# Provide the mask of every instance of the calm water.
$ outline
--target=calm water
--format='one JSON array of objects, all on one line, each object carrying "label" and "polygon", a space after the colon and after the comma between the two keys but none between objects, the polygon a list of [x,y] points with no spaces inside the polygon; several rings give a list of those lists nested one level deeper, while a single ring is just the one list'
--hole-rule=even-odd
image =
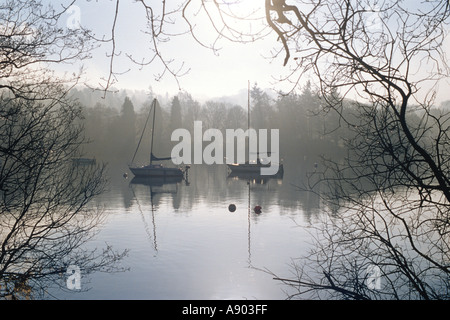
[{"label": "calm water", "polygon": [[[129,270],[117,273],[93,273],[81,282],[82,291],[58,290],[50,293],[57,299],[285,299],[287,288],[273,279],[272,275],[260,270],[268,270],[282,277],[291,277],[290,265],[293,259],[302,256],[307,249],[310,238],[305,227],[311,224],[320,213],[320,204],[317,198],[300,192],[297,187],[313,165],[306,163],[299,165],[285,164],[284,178],[264,181],[249,180],[228,177],[227,166],[193,166],[189,173],[189,185],[184,182],[149,185],[136,183],[122,177],[125,168],[111,169],[110,189],[95,201],[104,208],[107,217],[96,237],[87,243],[87,247],[104,247],[106,242],[118,250],[129,249],[129,254],[121,262],[121,266]],[[228,211],[228,204],[236,204],[237,210],[233,213]],[[262,207],[262,214],[255,214],[253,209],[257,205]]]}]

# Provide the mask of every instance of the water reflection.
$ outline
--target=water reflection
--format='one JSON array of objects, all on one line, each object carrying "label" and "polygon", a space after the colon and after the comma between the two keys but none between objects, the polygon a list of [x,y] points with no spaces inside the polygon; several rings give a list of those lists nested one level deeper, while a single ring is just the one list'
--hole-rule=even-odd
[{"label": "water reflection", "polygon": [[133,177],[131,181],[130,180],[130,184],[137,184],[149,186],[150,188],[155,187],[161,187],[165,185],[177,184],[183,181],[183,177],[179,176],[180,177],[154,177],[150,178],[140,177]]},{"label": "water reflection", "polygon": [[[292,257],[297,257],[303,246],[302,237],[293,219],[303,220],[307,216],[302,208],[312,208],[310,212],[312,216],[318,208],[311,197],[303,197],[296,186],[304,178],[297,174],[290,174],[287,169],[284,176],[268,177],[256,175],[232,175],[225,166],[198,166],[191,167],[188,184],[185,180],[146,180],[136,179],[117,181],[117,186],[121,188],[123,197],[128,199],[126,209],[128,222],[132,213],[138,214],[140,222],[129,227],[121,227],[124,239],[128,233],[143,234],[144,242],[132,242],[137,251],[135,259],[145,261],[146,274],[129,274],[130,278],[144,279],[153,285],[143,294],[145,298],[189,298],[230,298],[224,296],[226,291],[234,297],[238,294],[240,298],[264,298],[264,295],[271,298],[283,298],[285,293],[277,293],[276,284],[268,275],[256,273],[255,268],[266,267],[271,269],[287,271],[286,265]],[[255,211],[257,206],[261,207],[261,212]],[[235,205],[234,209],[230,211],[230,205]],[[190,288],[189,292],[185,292],[183,288]],[[311,201],[307,205],[304,200]],[[169,289],[176,288],[175,292]]]},{"label": "water reflection", "polygon": [[[277,270],[286,270],[286,262],[298,255],[303,242],[291,218],[309,220],[321,207],[316,198],[299,193],[297,186],[301,184],[306,175],[300,164],[290,167],[285,163],[285,176],[269,177],[229,174],[227,166],[193,166],[189,173],[189,179],[151,179],[124,178],[125,167],[109,167],[110,185],[108,191],[95,198],[91,206],[79,219],[72,220],[74,229],[67,223],[57,242],[41,243],[40,252],[45,251],[47,259],[39,258],[39,265],[47,269],[39,287],[45,287],[46,297],[69,298],[110,298],[119,299],[131,297],[146,299],[199,298],[284,298],[284,293],[274,293],[272,278],[255,272],[252,268],[262,266]],[[65,270],[72,264],[81,268],[82,277],[92,277],[93,286],[76,292],[67,289]],[[109,222],[99,228],[95,227],[99,232],[94,239],[92,233],[73,232],[82,223],[94,222],[102,216]],[[120,259],[130,271],[121,274],[112,274],[110,278],[97,275],[96,270],[110,271]],[[18,288],[38,287],[34,281],[17,279],[9,279]],[[233,203],[237,208],[231,213],[228,208]],[[6,228],[7,222],[2,220],[2,233]],[[24,267],[25,260],[21,260],[17,268]],[[121,253],[113,252],[112,248],[120,248]],[[36,256],[31,250],[27,258]],[[253,210],[258,206],[262,208],[260,212]],[[102,252],[103,243],[109,244]],[[6,285],[2,283],[3,293]],[[88,282],[83,278],[82,284]]]},{"label": "water reflection", "polygon": [[[256,174],[234,173],[229,171],[226,166],[206,166],[198,165],[191,167],[188,181],[181,178],[169,179],[165,178],[151,180],[134,178],[130,180],[117,179],[113,184],[121,190],[125,208],[132,209],[135,203],[150,203],[154,208],[163,203],[171,203],[171,208],[185,212],[191,212],[198,206],[205,203],[211,206],[220,207],[227,211],[230,204],[243,200],[247,202],[251,192],[252,209],[257,205],[261,206],[263,211],[277,211],[281,215],[290,215],[294,217],[301,213],[308,221],[320,214],[322,206],[319,194],[303,192],[300,187],[308,184],[317,169],[315,161],[303,161],[305,162],[285,163],[284,174],[273,176],[263,176]],[[116,206],[122,206],[118,202]],[[320,192],[320,187],[316,191]]]},{"label": "water reflection", "polygon": [[[141,216],[143,224],[150,242],[151,242],[156,253],[158,250],[157,243],[155,213],[156,210],[155,205],[155,196],[163,194],[178,194],[178,184],[184,181],[188,185],[188,180],[185,180],[181,175],[176,177],[153,177],[149,178],[141,177],[134,177],[130,182],[130,189],[136,202],[138,210]],[[149,198],[144,200],[150,200],[151,212],[152,232],[150,232],[150,228],[146,220],[139,198],[136,194],[135,189],[136,185],[144,186],[144,188],[148,188]],[[175,208],[178,205],[174,205]]]},{"label": "water reflection", "polygon": [[229,173],[227,178],[230,179],[236,179],[241,180],[248,181],[253,184],[266,184],[270,181],[273,180],[277,181],[277,183],[281,185],[283,180],[284,172],[284,171],[272,176],[262,175],[261,175],[257,173],[245,172],[231,172]]},{"label": "water reflection", "polygon": [[[96,204],[103,207],[108,223],[90,245],[94,248],[105,241],[117,248],[129,250],[129,254],[123,263],[130,271],[105,277],[93,275],[92,290],[79,293],[76,298],[127,299],[133,297],[139,299],[255,299],[283,299],[285,294],[276,281],[266,274],[256,271],[257,268],[267,268],[278,273],[290,272],[287,266],[292,257],[298,257],[305,244],[302,233],[293,220],[306,221],[320,209],[314,200],[299,193],[297,186],[304,178],[306,171],[295,172],[298,167],[291,171],[289,165],[285,165],[285,176],[270,177],[230,175],[226,166],[194,166],[190,169],[188,181],[181,179],[134,179],[131,174],[124,178],[125,167],[110,168],[110,190],[96,199]],[[65,298],[66,294],[60,292],[54,295]],[[229,210],[230,203],[236,206],[234,211]],[[257,206],[261,207],[260,214],[254,210]]]},{"label": "water reflection", "polygon": [[248,264],[250,268],[252,266],[251,253],[251,221],[252,213],[257,214],[261,214],[263,209],[260,205],[252,206],[251,195],[251,191],[252,185],[256,192],[262,185],[263,187],[268,185],[270,181],[275,182],[275,185],[278,186],[282,185],[284,171],[281,171],[276,175],[271,176],[263,175],[253,172],[240,172],[230,171],[227,177],[228,180],[246,182],[248,189],[247,193],[248,195],[247,219],[248,223]]},{"label": "water reflection", "polygon": [[[227,199],[241,199],[243,194],[247,195],[247,182],[251,183],[254,202],[266,207],[279,207],[281,214],[296,214],[300,211],[310,219],[321,212],[322,203],[318,194],[302,191],[300,187],[308,184],[315,173],[315,162],[310,162],[285,163],[286,170],[284,174],[273,176],[263,176],[256,174],[234,173],[229,171],[226,166],[205,166],[199,165],[191,167],[188,179],[180,178],[139,179],[141,178],[124,179],[118,175],[111,181],[115,189],[120,188],[123,201],[123,205],[116,202],[115,206],[131,209],[137,196],[135,193],[137,189],[147,193],[143,197],[151,200],[154,205],[158,205],[160,201],[171,200],[173,209],[187,211],[204,201],[222,205],[228,207]],[[119,168],[114,172],[122,172]],[[141,204],[144,199],[140,198]]]}]

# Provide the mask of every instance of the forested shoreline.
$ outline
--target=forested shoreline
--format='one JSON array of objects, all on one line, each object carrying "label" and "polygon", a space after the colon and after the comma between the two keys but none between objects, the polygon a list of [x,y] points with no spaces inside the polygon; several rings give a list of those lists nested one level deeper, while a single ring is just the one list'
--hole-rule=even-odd
[{"label": "forested shoreline", "polygon": [[[175,129],[182,128],[193,131],[194,121],[202,121],[203,129],[214,128],[225,132],[225,129],[247,129],[247,105],[212,99],[201,103],[188,93],[182,92],[175,96],[158,96],[152,93],[146,95],[141,92],[123,91],[102,96],[100,92],[93,92],[88,89],[74,91],[73,95],[82,105],[84,116],[83,126],[89,142],[84,149],[85,156],[112,164],[127,164],[131,161],[149,113],[152,100],[157,98],[161,107],[157,109],[154,148],[157,156],[168,156],[176,142],[171,142],[171,134]],[[322,98],[307,85],[298,93],[272,95],[254,84],[250,91],[251,127],[257,129],[280,129],[280,158],[302,161],[306,156],[336,155],[343,152],[344,140],[351,132],[339,121],[339,115],[333,112],[327,113],[322,111]],[[147,130],[141,142],[141,147],[135,161],[145,163],[148,159],[151,133]]]}]

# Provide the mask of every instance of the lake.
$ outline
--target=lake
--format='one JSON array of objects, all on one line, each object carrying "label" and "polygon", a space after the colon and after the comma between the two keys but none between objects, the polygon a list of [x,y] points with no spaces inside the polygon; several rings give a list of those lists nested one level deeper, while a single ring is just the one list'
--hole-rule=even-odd
[{"label": "lake", "polygon": [[[321,204],[317,196],[302,192],[298,188],[308,171],[314,170],[313,162],[306,162],[291,164],[285,163],[284,177],[265,180],[235,177],[230,177],[227,165],[207,166],[194,166],[189,170],[188,181],[145,184],[134,181],[131,173],[127,179],[122,176],[127,168],[109,168],[110,179],[109,188],[94,204],[103,207],[106,218],[95,237],[85,245],[89,248],[104,247],[106,242],[116,250],[129,250],[129,254],[119,264],[128,270],[114,273],[95,272],[81,279],[81,290],[55,289],[49,291],[49,299],[260,299],[286,299],[287,287],[273,279],[272,273],[282,277],[292,278],[291,261],[305,254],[311,239],[305,227],[312,225],[321,212]],[[235,213],[228,210],[230,203],[236,206]],[[254,206],[261,206],[261,213],[254,213]]]}]

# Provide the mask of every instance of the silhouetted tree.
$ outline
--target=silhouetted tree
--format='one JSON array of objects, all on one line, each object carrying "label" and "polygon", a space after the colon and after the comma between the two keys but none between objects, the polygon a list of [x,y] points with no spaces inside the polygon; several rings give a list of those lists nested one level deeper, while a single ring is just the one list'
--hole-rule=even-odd
[{"label": "silhouetted tree", "polygon": [[201,113],[200,118],[203,122],[203,126],[206,128],[213,128],[221,130],[226,128],[225,123],[227,111],[227,107],[225,103],[213,101],[214,100],[210,100],[205,103],[202,109]]},{"label": "silhouetted tree", "polygon": [[[326,160],[322,171],[311,177],[311,187],[313,191],[320,187],[322,199],[327,203],[330,213],[316,229],[316,245],[309,256],[293,267],[298,279],[281,279],[299,290],[297,295],[324,298],[371,299],[448,299],[449,259],[450,251],[448,245],[450,186],[447,174],[450,142],[447,131],[448,114],[436,115],[431,110],[433,93],[420,91],[420,83],[428,81],[433,83],[448,74],[443,47],[444,31],[449,12],[447,2],[435,1],[419,4],[415,7],[405,7],[401,1],[387,1],[374,10],[369,1],[322,1],[301,12],[299,5],[282,5],[279,9],[291,23],[281,23],[268,16],[269,23],[280,36],[288,61],[291,52],[296,52],[298,71],[313,70],[319,81],[324,108],[339,115],[340,124],[347,127],[352,133],[346,144],[348,154],[344,161]],[[368,16],[379,15],[378,24],[374,26]],[[350,94],[356,94],[361,102],[349,102]],[[411,77],[411,70],[425,72],[417,77]],[[268,2],[268,14],[277,9]],[[426,67],[420,63],[428,56]],[[426,70],[435,70],[430,75]]]},{"label": "silhouetted tree", "polygon": [[247,113],[245,109],[243,107],[239,106],[233,106],[227,110],[226,124],[226,128],[229,129],[235,129],[239,128],[246,129],[247,127]]},{"label": "silhouetted tree", "polygon": [[[191,33],[194,40],[215,51],[221,39],[250,43],[268,34],[275,35],[273,58],[282,57],[284,66],[290,67],[287,79],[295,89],[302,78],[307,74],[317,86],[323,110],[338,115],[338,124],[351,132],[346,143],[349,153],[344,161],[329,160],[319,178],[315,177],[328,192],[322,195],[329,206],[333,223],[325,222],[319,229],[323,237],[311,257],[312,266],[296,266],[299,278],[286,281],[298,287],[300,294],[315,292],[329,298],[437,298],[448,298],[449,256],[448,240],[450,191],[447,116],[434,114],[431,109],[436,92],[434,85],[449,74],[443,43],[446,33],[450,7],[448,1],[434,0],[411,4],[398,0],[379,1],[327,0],[312,2],[308,0],[286,1],[265,0],[262,14],[257,9],[239,10],[242,1],[184,1],[174,10],[167,9],[165,0],[151,6],[146,1],[138,1],[148,17],[148,33],[153,55],[139,64],[161,63],[165,72],[177,78],[186,72],[182,63],[164,55],[158,47],[173,36],[172,26],[181,20],[186,28],[177,34]],[[378,267],[384,280],[381,289],[373,289],[367,285],[367,271],[372,264]],[[204,41],[197,32],[196,21],[207,20],[218,41]],[[235,22],[245,20],[253,22],[237,30]],[[319,138],[309,127],[311,139]],[[110,59],[115,58],[114,40]]]},{"label": "silhouetted tree", "polygon": [[272,120],[273,112],[271,100],[267,93],[258,87],[256,82],[251,90],[251,116],[250,123],[252,128],[257,129],[269,128],[269,124]]},{"label": "silhouetted tree", "polygon": [[[163,56],[157,47],[170,36],[166,21],[176,22],[178,17],[187,23],[186,32],[191,33],[196,41],[215,51],[218,41],[207,42],[197,35],[195,20],[199,16],[211,19],[210,29],[217,32],[217,40],[224,39],[241,42],[253,42],[271,31],[277,35],[272,58],[283,57],[283,65],[290,68],[286,80],[292,82],[294,89],[307,74],[317,86],[323,111],[337,114],[336,124],[348,130],[346,145],[349,151],[345,161],[327,160],[321,176],[313,178],[312,183],[319,181],[328,192],[322,194],[331,211],[332,225],[326,221],[318,230],[323,237],[319,239],[317,249],[310,255],[312,266],[296,266],[299,278],[286,281],[299,288],[299,294],[315,293],[330,298],[409,298],[430,299],[448,298],[449,256],[448,239],[450,190],[448,154],[447,115],[435,115],[431,110],[436,91],[434,85],[449,74],[443,46],[450,10],[449,2],[435,0],[410,4],[400,0],[378,1],[327,0],[323,1],[285,1],[265,0],[262,16],[257,9],[250,12],[237,10],[241,2],[217,1],[182,2],[178,10],[170,11],[163,6],[156,12],[154,7],[140,1],[149,17],[150,27],[149,32],[154,51],[153,61],[160,61],[167,72],[176,77],[184,72],[175,66],[175,60]],[[367,272],[373,264],[379,268],[384,282],[380,289],[372,289],[365,280],[372,279]],[[249,27],[236,30],[234,22],[240,19],[261,22],[258,17],[265,19],[265,24],[249,23]],[[308,131],[312,140],[320,137],[310,125]]]},{"label": "silhouetted tree", "polygon": [[175,96],[172,101],[171,107],[170,120],[170,128],[173,130],[177,129],[182,127],[182,115],[181,106],[179,98]]},{"label": "silhouetted tree", "polygon": [[[89,41],[91,34],[87,30],[62,28],[58,25],[62,15],[66,12],[67,8],[59,11],[38,1],[8,0],[0,8],[0,62],[0,88],[3,94],[8,93],[14,96],[29,99],[54,99],[64,94],[66,90],[62,92],[58,91],[62,82],[72,87],[79,78],[80,74],[74,74],[69,78],[63,79],[54,75],[49,66],[65,63],[72,63],[88,57],[93,43]],[[47,87],[45,91],[40,90],[43,84]]]},{"label": "silhouetted tree", "polygon": [[79,248],[91,236],[101,219],[101,213],[88,207],[88,203],[105,188],[104,166],[78,166],[73,161],[82,156],[82,147],[86,141],[82,124],[82,107],[68,96],[69,88],[76,83],[78,76],[63,79],[55,75],[50,68],[54,64],[65,62],[75,62],[87,56],[89,47],[88,34],[81,30],[68,30],[58,27],[59,19],[65,10],[58,12],[50,6],[44,6],[38,1],[28,1],[12,0],[0,5],[0,207],[0,297],[17,298],[33,297],[44,292],[48,281],[65,286],[65,279],[61,277],[71,264],[76,264],[84,275],[113,265],[123,254],[116,254],[109,246],[102,252],[86,252]]},{"label": "silhouetted tree", "polygon": [[187,129],[192,133],[194,121],[200,120],[201,109],[202,109],[200,104],[198,101],[194,100],[192,96],[185,92],[183,92],[178,95],[182,110],[183,119],[183,127]]},{"label": "silhouetted tree", "polygon": [[119,154],[126,155],[131,155],[134,150],[136,143],[136,134],[137,136],[136,127],[136,116],[134,106],[129,97],[125,97],[121,110],[120,118],[118,119],[119,123],[117,129],[119,134],[118,134],[116,142],[117,143],[116,148]]}]

